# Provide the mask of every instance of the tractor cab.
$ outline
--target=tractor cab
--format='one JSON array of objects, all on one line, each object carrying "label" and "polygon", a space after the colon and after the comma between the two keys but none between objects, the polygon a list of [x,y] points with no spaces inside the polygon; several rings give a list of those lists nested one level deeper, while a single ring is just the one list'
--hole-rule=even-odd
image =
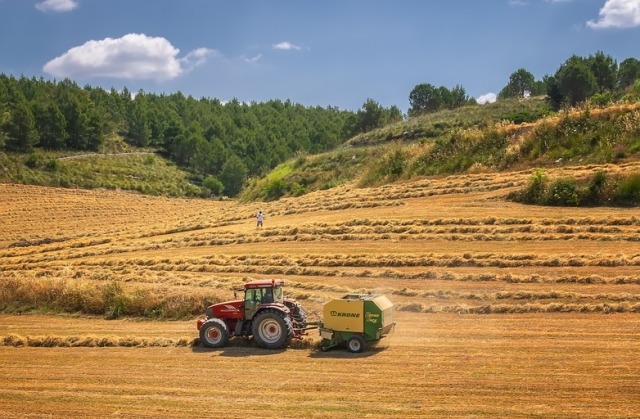
[{"label": "tractor cab", "polygon": [[284,298],[283,289],[284,281],[280,280],[257,280],[246,283],[244,287],[244,319],[248,320],[252,319],[259,308],[266,304],[284,304]]}]

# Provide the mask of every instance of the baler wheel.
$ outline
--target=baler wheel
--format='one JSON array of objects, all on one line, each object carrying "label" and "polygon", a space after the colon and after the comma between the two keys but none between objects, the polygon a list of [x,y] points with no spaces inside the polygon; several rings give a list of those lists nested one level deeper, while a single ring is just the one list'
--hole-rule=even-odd
[{"label": "baler wheel", "polygon": [[222,320],[215,318],[206,321],[200,328],[200,340],[205,347],[214,348],[221,348],[227,346],[229,339],[229,333],[226,325]]},{"label": "baler wheel", "polygon": [[347,344],[347,348],[349,352],[355,353],[359,353],[363,351],[366,345],[366,343],[363,337],[359,335],[353,335],[348,339]]}]

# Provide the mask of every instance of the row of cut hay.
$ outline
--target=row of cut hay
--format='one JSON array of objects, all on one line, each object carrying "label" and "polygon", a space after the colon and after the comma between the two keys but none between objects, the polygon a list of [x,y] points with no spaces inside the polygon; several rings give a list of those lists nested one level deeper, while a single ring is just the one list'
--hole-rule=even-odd
[{"label": "row of cut hay", "polygon": [[[290,268],[281,268],[276,274],[290,276],[301,275],[309,277],[355,277],[403,280],[433,280],[459,282],[501,282],[515,284],[572,284],[581,285],[604,284],[613,285],[640,284],[640,277],[633,275],[618,275],[606,276],[591,274],[523,274],[487,272],[469,273],[450,271],[427,270],[406,272],[397,269],[353,270],[315,269],[295,267],[297,259],[293,258]],[[157,284],[171,286],[185,286],[216,289],[231,289],[253,279],[251,276],[220,276],[213,272],[203,277],[199,275],[203,270],[197,267],[204,265],[195,263],[186,267],[179,272],[165,260],[159,265],[151,268],[147,262],[138,263],[134,260],[129,263],[116,266],[101,267],[96,265],[77,266],[73,268],[69,266],[50,266],[30,271],[34,278],[82,279],[103,282],[118,280],[131,283]],[[288,287],[304,290],[314,290],[343,293],[352,291],[347,288],[333,284],[305,282],[288,282]],[[229,273],[263,274],[262,269],[254,269],[254,272],[247,272],[252,269],[244,266]],[[13,271],[6,269],[4,274],[8,276],[14,275],[27,276],[23,269]],[[274,266],[268,270],[273,273]]]},{"label": "row of cut hay", "polygon": [[550,256],[530,254],[476,254],[466,253],[462,255],[452,254],[431,254],[425,255],[342,255],[338,254],[330,255],[308,255],[296,259],[296,263],[292,265],[287,257],[280,259],[276,256],[253,255],[247,260],[242,260],[236,257],[223,257],[217,256],[208,260],[194,259],[188,262],[199,266],[200,271],[207,272],[211,270],[226,269],[264,268],[268,270],[275,268],[316,268],[320,267],[331,268],[348,267],[352,268],[363,267],[371,268],[394,267],[467,267],[484,268],[495,267],[499,268],[514,267],[559,267],[563,266],[572,267],[593,266],[608,267],[631,266],[640,266],[640,254],[606,256],[590,254],[563,254]]},{"label": "row of cut hay", "polygon": [[536,313],[599,313],[603,314],[624,313],[640,313],[640,304],[621,303],[571,304],[560,303],[538,304],[534,303],[520,304],[488,304],[476,306],[460,305],[428,305],[421,303],[413,302],[396,305],[399,311],[434,314],[435,313],[476,314],[513,314]]},{"label": "row of cut hay", "polygon": [[640,301],[640,295],[628,293],[605,293],[589,294],[573,292],[549,290],[551,291],[503,291],[491,293],[469,293],[446,290],[435,290],[423,291],[404,288],[399,290],[392,290],[389,292],[393,295],[412,297],[420,297],[430,299],[458,299],[481,300],[513,300],[517,301],[524,300],[564,300],[602,302],[635,302]]},{"label": "row of cut hay", "polygon": [[376,199],[372,196],[361,200],[348,196],[344,196],[329,198],[324,194],[323,197],[316,201],[305,200],[305,202],[300,204],[291,205],[282,211],[282,215],[304,214],[309,212],[328,211],[339,211],[360,209],[379,208],[401,206],[405,203],[395,200]]},{"label": "row of cut hay", "polygon": [[[71,268],[67,265],[24,266],[0,267],[5,276],[23,276],[29,271],[35,278],[85,279],[104,282],[116,280],[133,283],[142,283],[207,288],[230,288],[252,279],[245,275],[266,275],[320,277],[354,277],[411,280],[436,280],[470,282],[491,282],[590,285],[591,284],[640,284],[640,277],[633,275],[617,275],[605,276],[588,273],[582,274],[523,274],[488,272],[469,273],[450,271],[440,271],[433,263],[425,269],[416,271],[421,265],[412,263],[407,266],[411,268],[410,272],[402,271],[403,265],[390,270],[383,262],[376,266],[374,262],[364,269],[352,268],[348,266],[338,269],[307,266],[299,266],[298,263],[311,264],[303,259],[297,258],[286,264],[283,258],[281,266],[265,266],[251,259],[248,263],[240,265],[233,264],[231,260],[226,260],[227,265],[218,265],[206,260],[183,261],[179,264],[157,261],[153,264],[143,261],[140,265],[134,260],[127,263],[120,263],[84,262]],[[511,265],[516,267],[549,266],[566,266],[574,268],[582,268],[586,266],[601,266],[605,267],[632,266],[627,260],[612,259],[608,261],[599,259],[593,263],[588,263],[581,259],[555,259],[544,264],[527,262],[527,258],[523,257]],[[463,260],[457,260],[446,263],[438,263],[439,267],[457,267],[465,265],[464,258],[469,256],[463,255]],[[486,268],[503,267],[502,263],[482,263]],[[244,274],[243,278],[221,276],[220,274]],[[344,292],[331,285],[326,291]],[[636,264],[637,256],[629,260]],[[274,257],[272,262],[278,262],[278,258]],[[299,285],[303,290],[307,285]]]},{"label": "row of cut hay", "polygon": [[[145,265],[139,265],[133,261],[129,266],[125,265],[114,267],[85,266],[79,265],[74,268],[67,266],[50,266],[40,269],[34,269],[28,272],[20,269],[13,272],[15,277],[19,273],[21,277],[36,278],[79,279],[103,282],[121,281],[125,283],[148,284],[153,284],[177,287],[182,286],[217,289],[230,289],[240,286],[252,278],[223,277],[214,274],[203,276],[186,273],[176,273],[168,271],[147,269]],[[11,271],[5,270],[6,275],[11,275]]]},{"label": "row of cut hay", "polygon": [[0,339],[0,343],[4,346],[23,347],[186,347],[198,345],[198,339],[194,338],[182,338],[176,339],[168,338],[128,337],[106,336],[69,336],[65,337],[61,336],[23,336],[15,334],[10,334]]},{"label": "row of cut hay", "polygon": [[[192,338],[185,337],[179,338],[169,338],[159,337],[151,338],[147,337],[117,336],[97,336],[93,335],[75,336],[23,336],[15,334],[10,334],[0,338],[0,346],[23,347],[35,347],[58,348],[65,347],[69,348],[88,347],[124,347],[137,348],[160,347],[193,347],[200,346],[200,339],[196,337]],[[301,339],[294,339],[288,348],[295,349],[317,349],[319,346],[319,339],[310,337],[306,337]],[[251,339],[237,338],[229,340],[229,346],[234,347],[250,347],[254,345]]]},{"label": "row of cut hay", "polygon": [[535,274],[523,275],[516,275],[511,273],[503,274],[499,274],[491,272],[473,274],[461,273],[457,273],[449,271],[441,272],[431,271],[407,273],[403,272],[386,270],[373,276],[397,279],[419,279],[470,282],[499,282],[529,284],[582,284],[586,285],[593,284],[615,284],[619,285],[628,284],[640,284],[640,277],[619,275],[611,277],[606,277],[591,274],[582,276],[580,275],[546,275]]}]

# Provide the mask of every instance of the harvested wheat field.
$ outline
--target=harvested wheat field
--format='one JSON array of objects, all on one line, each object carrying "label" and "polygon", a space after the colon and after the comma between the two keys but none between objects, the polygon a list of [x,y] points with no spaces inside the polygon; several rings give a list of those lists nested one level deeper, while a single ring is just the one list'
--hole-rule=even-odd
[{"label": "harvested wheat field", "polygon": [[[0,409],[4,417],[328,417],[523,417],[637,417],[640,384],[640,215],[637,208],[558,208],[521,205],[504,200],[507,193],[527,184],[532,171],[494,174],[489,173],[433,178],[366,189],[349,186],[269,203],[168,199],[111,191],[90,191],[0,184]],[[250,279],[284,278],[286,291],[312,313],[320,313],[324,302],[351,292],[385,293],[397,306],[396,331],[360,355],[342,349],[320,352],[315,331],[286,350],[265,351],[240,338],[218,351],[199,346],[195,320],[208,304],[233,298],[233,289]],[[566,167],[548,171],[551,176],[587,176],[600,169],[615,172],[639,171],[640,163],[622,165]],[[259,208],[266,213],[265,227],[257,230],[254,217]]]}]

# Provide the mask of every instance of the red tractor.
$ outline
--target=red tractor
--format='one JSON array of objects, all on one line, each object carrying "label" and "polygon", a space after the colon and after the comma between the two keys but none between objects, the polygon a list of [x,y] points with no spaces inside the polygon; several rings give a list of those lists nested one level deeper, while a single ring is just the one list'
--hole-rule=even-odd
[{"label": "red tractor", "polygon": [[284,298],[283,291],[284,280],[257,280],[246,283],[244,288],[236,291],[244,291],[244,298],[212,305],[206,309],[206,318],[198,320],[197,325],[200,335],[200,340],[205,347],[220,348],[227,345],[230,337],[237,336],[247,337],[252,336],[258,347],[270,349],[286,348],[294,337],[299,338],[306,334],[307,323],[305,311],[294,299]]}]

